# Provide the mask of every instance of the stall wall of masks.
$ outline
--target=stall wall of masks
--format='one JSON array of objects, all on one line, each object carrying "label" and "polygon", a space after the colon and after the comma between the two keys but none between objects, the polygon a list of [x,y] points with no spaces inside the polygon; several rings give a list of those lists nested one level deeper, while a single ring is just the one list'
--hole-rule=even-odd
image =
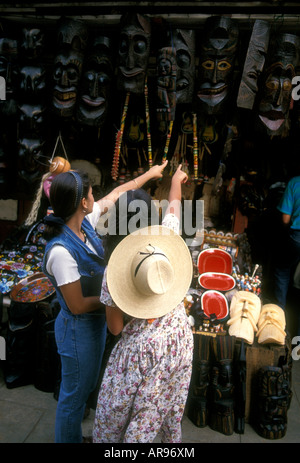
[{"label": "stall wall of masks", "polygon": [[[170,175],[181,162],[195,184],[194,195],[200,198],[202,185],[213,178],[212,194],[218,194],[226,182],[227,209],[232,207],[232,199],[239,188],[239,208],[246,215],[264,209],[265,189],[276,182],[285,181],[294,168],[293,155],[298,145],[296,134],[299,125],[297,100],[292,98],[292,80],[297,74],[299,63],[299,30],[287,31],[284,22],[260,20],[249,21],[249,27],[240,29],[238,21],[225,16],[212,16],[194,29],[179,28],[159,17],[130,13],[122,15],[118,25],[99,24],[68,18],[42,23],[29,21],[27,25],[5,20],[1,21],[0,60],[6,99],[0,101],[1,136],[0,141],[0,194],[2,198],[33,199],[37,189],[55,156],[91,164],[98,174],[97,179],[102,186],[124,181],[165,158],[169,160],[168,171]],[[222,207],[220,213],[229,212]]]}]

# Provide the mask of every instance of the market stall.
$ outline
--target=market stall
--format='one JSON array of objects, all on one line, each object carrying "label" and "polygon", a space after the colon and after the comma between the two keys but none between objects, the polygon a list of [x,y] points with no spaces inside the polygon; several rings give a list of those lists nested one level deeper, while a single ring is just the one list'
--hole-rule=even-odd
[{"label": "market stall", "polygon": [[[265,14],[211,11],[211,5],[195,5],[188,14],[175,4],[174,15],[159,9],[139,12],[120,4],[117,12],[89,5],[87,10],[55,7],[42,4],[21,16],[14,10],[1,9],[0,72],[6,86],[6,98],[0,101],[0,199],[3,209],[13,200],[18,218],[9,221],[1,212],[0,285],[1,301],[0,334],[7,339],[6,384],[12,388],[31,382],[43,390],[54,391],[59,377],[59,362],[54,346],[53,325],[58,309],[54,289],[41,270],[45,243],[43,218],[49,211],[49,189],[53,178],[60,172],[76,168],[88,170],[96,198],[165,159],[169,161],[163,180],[146,186],[155,202],[166,200],[172,174],[180,163],[190,179],[182,188],[183,200],[189,202],[195,221],[197,201],[204,202],[201,227],[182,227],[194,264],[193,281],[185,302],[194,332],[195,350],[193,375],[186,413],[196,426],[210,426],[222,434],[243,433],[245,421],[253,422],[258,432],[271,440],[285,436],[291,393],[291,342],[285,313],[272,302],[273,245],[280,239],[276,233],[276,205],[289,178],[297,172],[299,117],[298,99],[292,97],[293,79],[299,70],[300,32],[294,12]],[[251,414],[253,400],[258,400],[258,415]],[[282,94],[279,107],[273,102],[279,90]],[[283,90],[277,73],[285,79]]]}]

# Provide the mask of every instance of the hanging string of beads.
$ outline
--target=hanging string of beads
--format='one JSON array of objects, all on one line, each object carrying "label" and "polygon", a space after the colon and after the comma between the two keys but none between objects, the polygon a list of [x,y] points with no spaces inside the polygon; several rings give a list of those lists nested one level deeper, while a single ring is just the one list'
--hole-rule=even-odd
[{"label": "hanging string of beads", "polygon": [[194,179],[197,180],[198,178],[198,143],[197,124],[197,117],[196,113],[193,113],[193,150],[194,170]]},{"label": "hanging string of beads", "polygon": [[146,116],[147,136],[148,157],[149,168],[150,167],[151,168],[153,163],[152,160],[152,151],[151,140],[150,121],[149,107],[148,98],[148,93],[147,78],[146,76],[145,85],[145,104]]},{"label": "hanging string of beads", "polygon": [[165,161],[167,157],[169,145],[172,133],[173,125],[173,120],[171,120],[169,126],[168,131],[167,138],[165,146],[164,151],[163,161]]},{"label": "hanging string of beads", "polygon": [[116,137],[115,147],[111,173],[113,180],[117,180],[118,176],[119,163],[121,146],[122,144],[123,135],[125,123],[128,107],[129,102],[130,92],[127,92],[121,120],[120,128],[117,132]]}]

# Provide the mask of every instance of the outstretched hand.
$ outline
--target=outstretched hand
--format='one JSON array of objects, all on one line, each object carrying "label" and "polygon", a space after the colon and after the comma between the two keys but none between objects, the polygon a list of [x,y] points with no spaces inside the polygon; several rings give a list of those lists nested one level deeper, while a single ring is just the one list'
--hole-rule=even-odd
[{"label": "outstretched hand", "polygon": [[181,170],[182,168],[182,164],[180,164],[174,174],[172,178],[173,181],[173,179],[179,181],[182,185],[182,183],[186,183],[187,179],[188,181],[188,176],[185,172]]},{"label": "outstretched hand", "polygon": [[148,171],[152,179],[162,178],[163,174],[163,170],[164,170],[168,163],[168,160],[166,160],[160,165],[155,165],[148,170],[150,171]]}]

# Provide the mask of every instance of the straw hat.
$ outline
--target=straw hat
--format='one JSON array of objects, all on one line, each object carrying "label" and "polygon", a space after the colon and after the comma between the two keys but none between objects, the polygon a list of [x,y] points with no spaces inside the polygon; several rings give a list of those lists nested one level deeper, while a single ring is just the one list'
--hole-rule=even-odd
[{"label": "straw hat", "polygon": [[136,318],[147,319],[160,317],[171,311],[182,301],[190,286],[193,274],[193,268],[189,250],[183,239],[176,233],[168,227],[155,225],[138,230],[125,237],[114,250],[108,263],[107,272],[107,281],[109,292],[116,305],[125,313]]}]

